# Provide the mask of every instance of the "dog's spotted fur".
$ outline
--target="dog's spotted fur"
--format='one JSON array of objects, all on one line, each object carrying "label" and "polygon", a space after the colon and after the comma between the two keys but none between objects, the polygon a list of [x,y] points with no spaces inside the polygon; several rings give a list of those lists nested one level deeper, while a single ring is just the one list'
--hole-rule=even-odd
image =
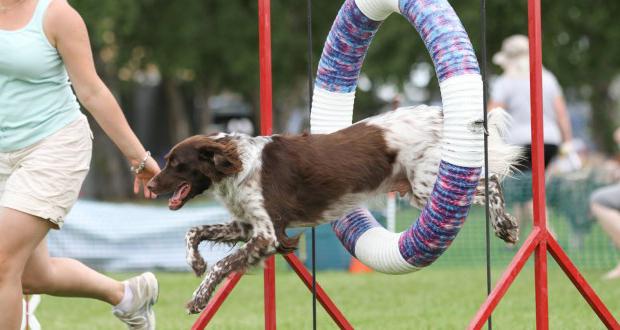
[{"label": "dog's spotted fur", "polygon": [[[298,237],[287,237],[285,229],[296,226],[315,226],[340,217],[372,195],[393,191],[409,196],[411,205],[422,208],[429,197],[436,178],[440,159],[443,117],[439,108],[420,107],[401,109],[368,119],[332,134],[259,137],[223,134],[191,137],[175,146],[167,157],[166,167],[149,184],[149,189],[158,194],[175,191],[170,204],[172,209],[178,209],[188,200],[213,186],[214,195],[226,205],[234,220],[227,224],[193,227],[186,236],[188,262],[197,275],[202,275],[208,267],[198,251],[198,246],[202,240],[227,243],[246,242],[240,248],[214,265],[196,291],[188,306],[190,313],[196,313],[204,308],[215,288],[229,273],[243,271],[276,252],[289,253],[297,247]],[[503,112],[492,111],[490,118],[490,172],[497,173],[490,178],[490,195],[491,217],[497,236],[508,242],[515,243],[518,235],[517,223],[505,211],[499,179],[508,173],[519,152],[516,148],[505,145],[501,140],[500,133],[504,119]],[[484,204],[484,181],[481,181],[474,203]]]},{"label": "dog's spotted fur", "polygon": [[234,244],[240,241],[248,241],[252,234],[252,228],[249,224],[237,221],[233,221],[224,224],[204,225],[191,228],[187,233],[185,238],[186,244],[186,258],[187,262],[192,268],[194,272],[197,276],[201,276],[205,272],[207,267],[206,263],[200,254],[198,248],[199,244],[204,241],[208,241],[229,244]]}]

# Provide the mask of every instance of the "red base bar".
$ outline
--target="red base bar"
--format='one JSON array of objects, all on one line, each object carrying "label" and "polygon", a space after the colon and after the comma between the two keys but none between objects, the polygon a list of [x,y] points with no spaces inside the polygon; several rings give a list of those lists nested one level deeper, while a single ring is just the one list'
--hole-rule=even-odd
[{"label": "red base bar", "polygon": [[238,273],[234,273],[229,275],[225,282],[212,298],[197,320],[192,327],[192,330],[200,330],[204,329],[211,320],[219,308],[239,281],[244,274]]},{"label": "red base bar", "polygon": [[553,237],[549,237],[547,244],[548,249],[550,253],[585,299],[607,328],[612,329],[620,329],[620,325],[594,291],[583,277],[557,242]]},{"label": "red base bar", "polygon": [[547,287],[546,256],[547,250],[551,254],[607,328],[612,329],[620,329],[620,325],[574,265],[548,230],[535,227],[532,232],[502,276],[493,290],[470,323],[467,329],[481,329],[497,305],[517,276],[532,253],[536,250],[536,267],[541,267],[535,270],[535,283],[537,290],[537,294],[543,297],[536,297],[537,301],[536,307],[537,313],[537,329],[548,329]]},{"label": "red base bar", "polygon": [[546,215],[544,165],[542,98],[542,47],[541,43],[542,35],[541,8],[540,0],[528,0],[528,20],[530,73],[532,157],[532,177],[534,229],[509,266],[495,287],[470,323],[467,329],[481,329],[488,318],[518,274],[533,251],[535,251],[535,288],[536,310],[536,327],[540,330],[545,330],[549,328],[548,311],[547,262],[548,250],[595,312],[606,326],[611,329],[620,329],[619,324],[576,268],[547,229]]},{"label": "red base bar", "polygon": [[[204,330],[219,308],[239,281],[243,274],[237,273],[230,275],[208,304],[192,327],[192,330]],[[265,303],[265,329],[276,330],[275,303],[275,262],[274,257],[270,257],[266,262],[266,266],[264,271]],[[316,286],[318,300],[340,329],[353,329],[352,326],[318,283]],[[303,264],[295,254],[289,254],[283,256],[296,273],[311,291],[312,285],[312,277]]]},{"label": "red base bar", "polygon": [[[316,285],[316,295],[318,300],[325,310],[339,327],[341,329],[353,329],[353,327],[338,308],[329,297],[318,283]],[[284,255],[285,259],[305,284],[308,289],[312,291],[312,277],[301,261],[293,254]]]}]

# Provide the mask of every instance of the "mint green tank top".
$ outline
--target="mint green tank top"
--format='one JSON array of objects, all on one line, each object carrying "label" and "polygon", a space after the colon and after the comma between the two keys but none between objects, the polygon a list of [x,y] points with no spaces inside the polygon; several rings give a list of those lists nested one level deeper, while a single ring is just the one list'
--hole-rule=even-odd
[{"label": "mint green tank top", "polygon": [[80,107],[72,90],[64,64],[56,48],[51,45],[43,31],[43,18],[51,0],[38,0],[33,16],[27,25],[17,30],[0,30],[0,152],[7,152],[17,150],[31,145],[54,133],[78,118],[80,114]]}]

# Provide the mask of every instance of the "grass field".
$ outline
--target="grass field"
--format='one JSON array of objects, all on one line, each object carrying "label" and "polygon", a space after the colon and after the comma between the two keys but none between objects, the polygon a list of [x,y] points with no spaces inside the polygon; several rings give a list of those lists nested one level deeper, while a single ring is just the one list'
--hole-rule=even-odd
[{"label": "grass field", "polygon": [[[377,273],[354,275],[343,272],[319,272],[318,280],[356,329],[464,329],[486,296],[484,226],[484,214],[480,208],[473,208],[466,224],[452,246],[434,265],[417,273],[406,275],[383,275]],[[616,317],[620,317],[620,281],[601,281],[602,274],[617,263],[618,253],[598,226],[594,223],[589,231],[585,232],[580,247],[570,243],[575,232],[566,216],[551,207],[549,214],[549,221],[561,244],[575,263],[584,270],[583,274]],[[111,313],[108,305],[83,299],[65,299],[46,296],[36,313],[45,330],[76,329],[123,329]],[[604,329],[603,325],[549,256],[549,309],[551,329]],[[211,329],[263,329],[262,275],[260,270],[254,270],[254,274],[245,276],[210,324]],[[185,315],[183,306],[201,280],[188,273],[161,273],[157,274],[161,287],[160,301],[156,307],[158,318],[158,329],[189,329],[197,317]],[[311,329],[311,295],[293,273],[288,270],[278,257],[277,294],[277,316],[279,329]],[[530,260],[493,315],[494,328],[499,329],[535,329],[535,312],[532,262]],[[498,278],[515,253],[517,248],[507,248],[498,238],[493,238],[491,247],[494,280]],[[404,207],[398,214],[397,229],[402,230],[409,227],[418,214],[416,210]],[[318,329],[336,329],[333,323],[319,306]],[[133,274],[111,274],[116,278],[123,279]]]},{"label": "grass field", "polygon": [[[459,267],[431,267],[415,274],[400,276],[373,274],[354,275],[338,272],[322,272],[318,274],[319,281],[355,327],[359,329],[463,329],[484,299],[485,291],[484,270]],[[46,297],[36,312],[45,330],[66,329],[123,329],[111,314],[109,307],[103,303],[80,299]],[[552,329],[604,329],[589,307],[554,264],[549,271],[549,293],[550,325]],[[249,275],[244,277],[211,323],[210,329],[259,329],[263,327],[262,308],[262,275]],[[157,273],[161,286],[160,300],[157,306],[158,329],[188,329],[196,318],[184,314],[183,305],[193,291],[199,280],[191,275],[183,273]],[[277,278],[277,316],[279,329],[311,329],[311,296],[294,274],[280,267]],[[533,268],[527,265],[493,315],[494,326],[498,329],[534,329]],[[620,317],[620,282],[600,281],[601,271],[591,271],[584,274],[616,317]],[[318,329],[334,329],[335,327],[327,315],[319,308]],[[112,274],[119,279],[129,275]],[[499,275],[499,269],[493,273],[496,279]]]}]

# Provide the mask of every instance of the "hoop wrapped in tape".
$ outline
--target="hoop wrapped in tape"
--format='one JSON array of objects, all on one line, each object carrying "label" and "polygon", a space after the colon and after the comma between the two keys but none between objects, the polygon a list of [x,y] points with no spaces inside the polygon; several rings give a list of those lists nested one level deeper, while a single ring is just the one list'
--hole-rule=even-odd
[{"label": "hoop wrapped in tape", "polygon": [[367,210],[359,209],[333,223],[333,229],[345,247],[362,262],[376,270],[388,273],[402,273],[414,271],[430,264],[442,254],[456,237],[468,213],[480,174],[483,161],[483,89],[477,60],[466,32],[453,9],[446,0],[346,0],[339,12],[329,34],[320,60],[315,84],[311,116],[311,129],[313,133],[329,133],[348,126],[352,123],[353,107],[357,83],[365,55],[375,34],[384,20],[393,12],[399,13],[407,19],[419,33],[432,58],[440,85],[444,115],[442,149],[442,159],[437,180],[430,198],[417,221],[405,232],[398,234],[389,232],[379,225]]}]

